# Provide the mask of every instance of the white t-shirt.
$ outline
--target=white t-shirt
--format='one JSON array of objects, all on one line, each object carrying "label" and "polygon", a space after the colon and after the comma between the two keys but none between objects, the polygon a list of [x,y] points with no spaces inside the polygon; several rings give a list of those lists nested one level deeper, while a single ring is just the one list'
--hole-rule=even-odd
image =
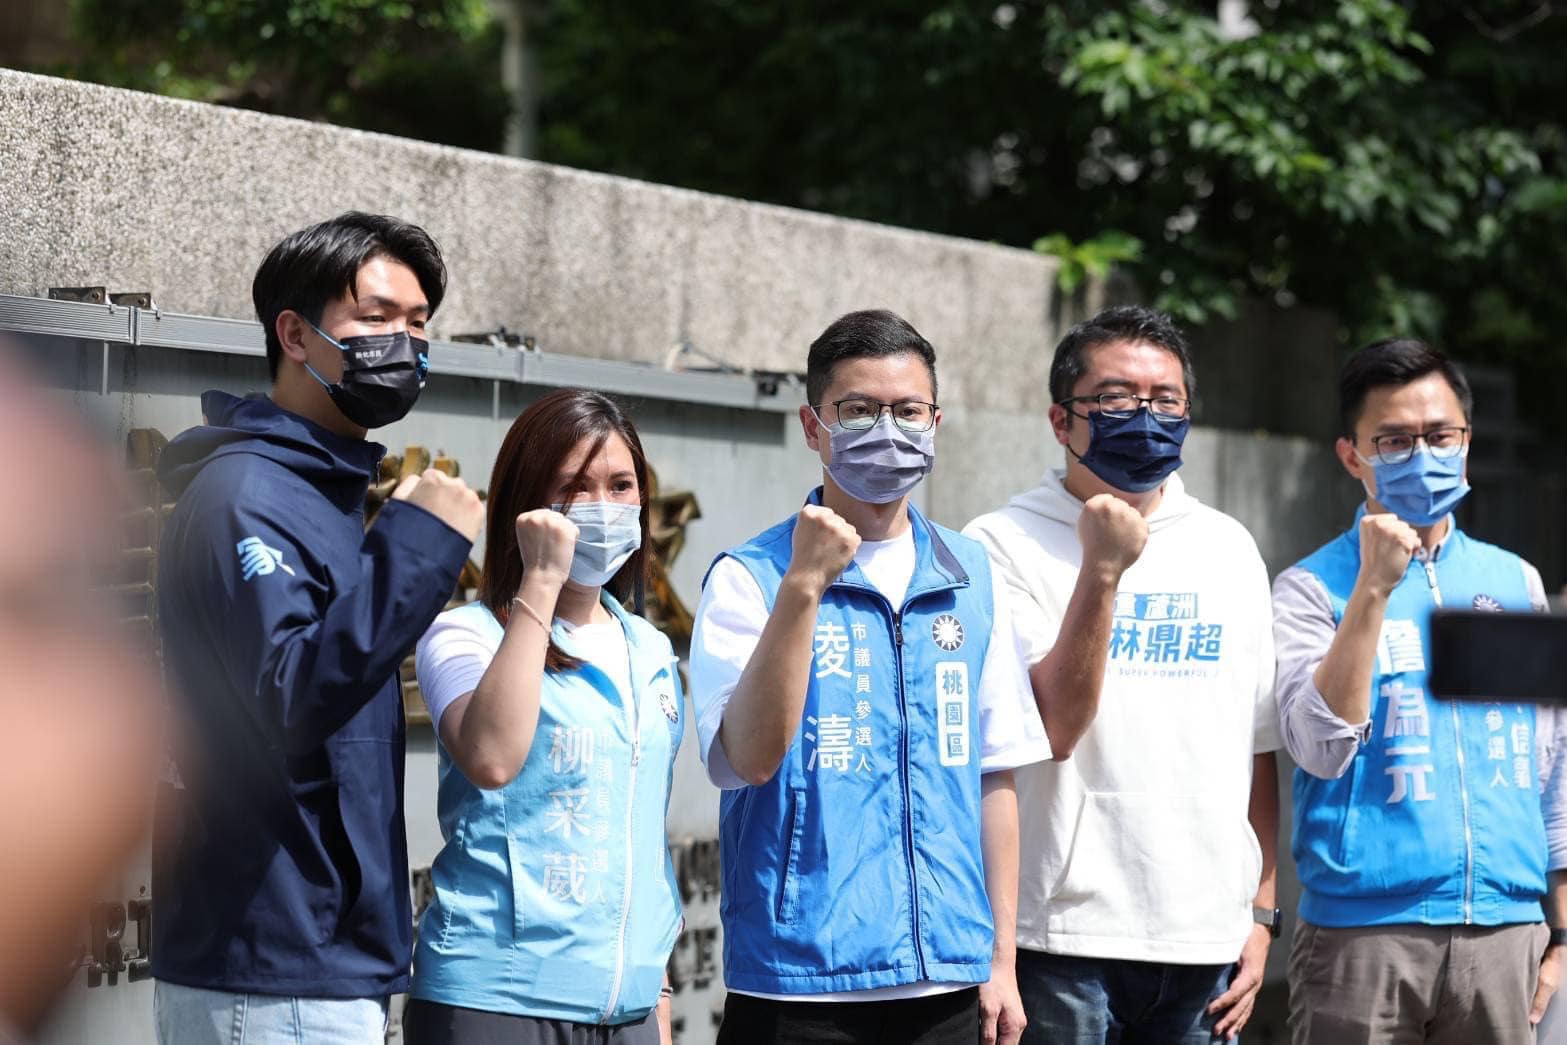
[{"label": "white t-shirt", "polygon": [[[1224,964],[1235,961],[1252,927],[1250,906],[1260,880],[1261,852],[1248,820],[1253,755],[1281,747],[1274,691],[1274,657],[1268,573],[1251,537],[1239,523],[1186,495],[1177,475],[1170,477],[1158,509],[1148,518],[1149,536],[1143,554],[1123,575],[1117,590],[1110,648],[1097,716],[1069,759],[1028,767],[1016,774],[1020,821],[1018,946],[1062,955],[1183,964]],[[1001,509],[972,521],[964,532],[987,545],[999,584],[1007,586],[1027,659],[1034,664],[1053,648],[1079,572],[1081,553],[1076,527],[1083,505],[1066,490],[1059,469]]]},{"label": "white t-shirt", "polygon": [[[738,561],[726,556],[713,567],[698,607],[690,654],[691,689],[696,703],[699,749],[711,780],[720,788],[733,789],[747,786],[729,764],[717,739],[723,712],[761,636],[769,614],[763,592],[751,573]],[[1002,586],[999,580],[993,586],[993,627],[978,687],[980,768],[982,773],[1007,770],[1050,758],[1049,744],[1028,683]],[[917,562],[912,527],[898,537],[883,541],[862,541],[853,559],[871,584],[895,606],[901,606]],[[752,992],[735,992],[784,1001],[872,1001],[917,997],[962,989],[973,985],[926,981],[887,988],[802,995],[775,995]]]},{"label": "white t-shirt", "polygon": [[[492,616],[459,612],[462,607],[441,613],[416,645],[416,671],[422,697],[438,736],[441,715],[456,700],[474,691],[494,658],[505,631]],[[629,649],[622,625],[618,619],[576,626],[556,617],[555,626],[573,638],[573,652],[606,673],[623,696],[631,693]]]}]

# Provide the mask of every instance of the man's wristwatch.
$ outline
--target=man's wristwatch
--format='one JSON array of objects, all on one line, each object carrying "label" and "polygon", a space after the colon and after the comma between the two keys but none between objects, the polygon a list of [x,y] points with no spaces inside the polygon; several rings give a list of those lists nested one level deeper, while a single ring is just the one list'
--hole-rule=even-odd
[{"label": "man's wristwatch", "polygon": [[1560,946],[1567,945],[1567,928],[1551,928],[1549,932],[1548,947]]},{"label": "man's wristwatch", "polygon": [[[1283,918],[1282,911],[1278,908],[1267,909],[1253,906],[1252,911],[1254,922],[1267,928],[1271,937],[1277,939],[1281,935]],[[1563,936],[1567,936],[1566,930]]]}]

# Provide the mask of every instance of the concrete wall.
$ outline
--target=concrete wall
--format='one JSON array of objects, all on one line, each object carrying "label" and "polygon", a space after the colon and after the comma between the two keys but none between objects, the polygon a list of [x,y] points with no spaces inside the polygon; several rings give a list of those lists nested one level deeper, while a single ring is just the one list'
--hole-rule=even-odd
[{"label": "concrete wall", "polygon": [[[0,219],[7,257],[0,269],[0,293],[40,294],[49,286],[93,283],[152,291],[164,309],[250,318],[250,280],[266,249],[287,232],[350,208],[386,211],[421,223],[440,241],[451,263],[451,291],[432,328],[438,334],[506,327],[534,333],[547,350],[594,357],[658,362],[682,338],[738,366],[801,369],[807,342],[834,316],[856,307],[887,306],[904,314],[946,352],[948,399],[1018,405],[1047,362],[1055,261],[1033,253],[821,216],[525,161],[125,91],[0,70]],[[1003,363],[1009,380],[989,380]]]}]

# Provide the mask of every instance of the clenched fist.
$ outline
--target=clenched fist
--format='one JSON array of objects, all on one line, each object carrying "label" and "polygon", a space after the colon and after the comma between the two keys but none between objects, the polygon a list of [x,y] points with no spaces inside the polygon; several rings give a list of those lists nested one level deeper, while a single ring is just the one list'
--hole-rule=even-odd
[{"label": "clenched fist", "polygon": [[827,507],[808,504],[800,511],[793,536],[791,561],[787,572],[805,581],[817,593],[823,592],[836,580],[852,559],[860,544],[860,537],[852,525]]},{"label": "clenched fist", "polygon": [[535,509],[519,515],[514,524],[520,553],[527,575],[562,583],[569,575],[579,531],[578,526],[564,514],[550,509]]},{"label": "clenched fist", "polygon": [[1148,537],[1148,524],[1140,512],[1113,494],[1100,494],[1088,499],[1076,526],[1082,549],[1082,568],[1117,580],[1141,555]]},{"label": "clenched fist", "polygon": [[429,512],[471,542],[475,540],[483,526],[486,510],[476,494],[462,479],[452,477],[434,468],[428,468],[421,475],[406,477],[392,493],[392,500],[404,500]]},{"label": "clenched fist", "polygon": [[1390,593],[1404,577],[1414,553],[1420,546],[1420,539],[1413,527],[1391,514],[1366,514],[1360,522],[1360,569],[1357,583],[1384,597]]}]

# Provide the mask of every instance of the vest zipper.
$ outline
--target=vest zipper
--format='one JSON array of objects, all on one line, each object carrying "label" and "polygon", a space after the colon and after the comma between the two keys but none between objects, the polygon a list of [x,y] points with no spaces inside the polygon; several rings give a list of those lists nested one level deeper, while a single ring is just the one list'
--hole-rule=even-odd
[{"label": "vest zipper", "polygon": [[[1460,777],[1459,782],[1463,816],[1465,849],[1463,921],[1466,926],[1472,923],[1473,875],[1473,840],[1462,723],[1457,700],[1449,703],[1455,734],[1455,746]],[[1435,567],[1428,554],[1421,561],[1435,604],[1439,608],[1444,604]]]},{"label": "vest zipper", "polygon": [[901,773],[906,815],[904,823],[905,854],[909,869],[911,909],[913,916],[913,942],[922,982],[928,978],[921,940],[921,927],[912,821],[912,802],[909,735],[910,731],[904,680],[902,611],[893,611],[893,618],[900,715],[902,719],[902,742],[900,746]]},{"label": "vest zipper", "polygon": [[640,760],[640,728],[639,697],[632,663],[632,690],[627,708],[632,744],[632,755],[626,803],[625,830],[625,881],[622,906],[618,928],[616,965],[609,998],[601,1023],[607,1024],[615,1010],[623,984],[628,925],[634,882],[633,836],[637,770]]}]

